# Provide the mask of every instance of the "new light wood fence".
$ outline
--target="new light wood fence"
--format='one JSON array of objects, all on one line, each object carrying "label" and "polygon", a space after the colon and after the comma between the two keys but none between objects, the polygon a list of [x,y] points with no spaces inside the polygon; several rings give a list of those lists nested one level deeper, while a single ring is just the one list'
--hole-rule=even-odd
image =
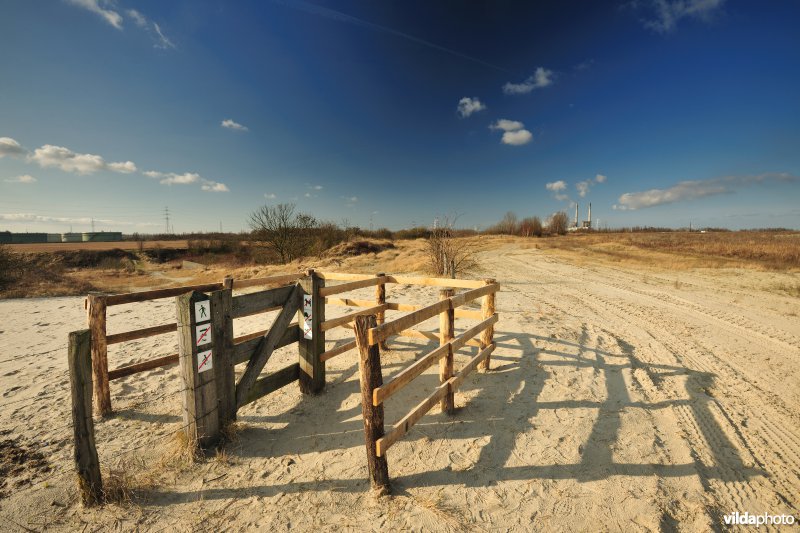
[{"label": "new light wood fence", "polygon": [[[482,281],[376,275],[371,277],[361,275],[321,272],[320,276],[329,281],[344,281],[340,284],[327,286],[319,292],[329,305],[343,305],[362,309],[321,323],[323,331],[352,324],[355,332],[354,339],[320,355],[326,361],[357,347],[359,351],[360,378],[366,447],[371,481],[374,488],[385,491],[389,489],[388,467],[385,452],[438,403],[444,413],[454,413],[454,393],[479,365],[488,371],[495,346],[493,339],[494,324],[498,321],[495,296],[500,287],[493,278]],[[383,403],[438,362],[440,385],[426,398],[385,432]],[[388,339],[393,336],[438,340],[439,346],[421,357],[384,384],[379,353]],[[426,306],[386,301],[386,283],[442,287],[439,302]],[[340,293],[376,286],[375,301],[331,297]],[[477,346],[478,352],[456,373],[454,369],[454,353],[468,345]],[[455,319],[460,317],[481,321],[455,336]],[[439,332],[421,331],[412,327],[439,316]],[[387,322],[385,313],[390,310],[411,312]],[[482,300],[481,311],[460,308],[478,299]],[[454,288],[467,289],[457,294]]]}]

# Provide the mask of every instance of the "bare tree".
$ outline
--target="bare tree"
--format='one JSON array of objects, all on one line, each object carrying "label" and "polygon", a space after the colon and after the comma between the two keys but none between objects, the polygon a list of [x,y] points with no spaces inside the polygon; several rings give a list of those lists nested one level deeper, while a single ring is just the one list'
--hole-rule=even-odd
[{"label": "bare tree", "polygon": [[499,228],[501,232],[509,235],[513,235],[517,233],[518,227],[518,218],[516,214],[512,211],[508,211],[504,216],[504,217],[499,224]]},{"label": "bare tree", "polygon": [[437,226],[432,229],[428,241],[428,253],[430,265],[435,275],[448,276],[454,279],[461,274],[477,268],[474,243],[465,238],[456,238],[454,226],[458,216],[445,216]]},{"label": "bare tree", "polygon": [[318,224],[313,216],[302,213],[295,213],[295,205],[283,203],[275,206],[264,205],[249,216],[249,224],[254,239],[265,242],[279,255],[282,263],[287,263],[307,253],[313,241],[314,236],[311,230]]},{"label": "bare tree", "polygon": [[537,216],[534,216],[532,220],[532,234],[536,237],[541,237],[543,233],[543,227],[541,219]]},{"label": "bare tree", "polygon": [[563,235],[567,233],[568,221],[568,217],[566,213],[562,211],[553,214],[550,219],[548,227],[550,233],[553,234]]}]

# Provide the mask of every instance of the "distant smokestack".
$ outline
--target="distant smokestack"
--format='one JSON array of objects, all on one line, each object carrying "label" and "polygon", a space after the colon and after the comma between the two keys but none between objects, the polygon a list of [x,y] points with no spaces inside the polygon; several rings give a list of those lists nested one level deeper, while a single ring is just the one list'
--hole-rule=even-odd
[{"label": "distant smokestack", "polygon": [[575,227],[578,227],[579,223],[579,205],[580,204],[576,203],[575,210],[575,218],[574,223]]},{"label": "distant smokestack", "polygon": [[588,211],[588,215],[589,227],[591,227],[591,222],[592,218],[591,213],[591,203],[590,201]]}]

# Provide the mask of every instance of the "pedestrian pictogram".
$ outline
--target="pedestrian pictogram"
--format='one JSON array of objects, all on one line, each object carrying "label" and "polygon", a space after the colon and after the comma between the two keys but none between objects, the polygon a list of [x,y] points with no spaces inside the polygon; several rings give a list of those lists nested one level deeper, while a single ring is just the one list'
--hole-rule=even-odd
[{"label": "pedestrian pictogram", "polygon": [[205,300],[201,301],[195,302],[195,322],[198,323],[208,321],[210,320],[210,305],[209,300]]}]

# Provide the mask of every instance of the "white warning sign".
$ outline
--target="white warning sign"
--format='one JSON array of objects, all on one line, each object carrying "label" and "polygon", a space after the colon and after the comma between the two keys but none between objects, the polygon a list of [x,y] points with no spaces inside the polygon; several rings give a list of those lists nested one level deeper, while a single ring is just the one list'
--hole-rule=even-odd
[{"label": "white warning sign", "polygon": [[204,372],[213,368],[212,350],[206,350],[208,351],[199,352],[197,355],[197,367],[198,373]]},{"label": "white warning sign", "polygon": [[302,323],[304,339],[312,339],[312,322],[313,318],[312,313],[312,295],[304,295],[303,298],[303,325]]},{"label": "white warning sign", "polygon": [[212,327],[210,323],[202,324],[196,326],[196,346],[201,346],[207,344],[211,342],[211,329]]},{"label": "white warning sign", "polygon": [[210,314],[210,301],[208,300],[201,301],[195,302],[195,322],[197,323],[209,321],[211,319]]}]

